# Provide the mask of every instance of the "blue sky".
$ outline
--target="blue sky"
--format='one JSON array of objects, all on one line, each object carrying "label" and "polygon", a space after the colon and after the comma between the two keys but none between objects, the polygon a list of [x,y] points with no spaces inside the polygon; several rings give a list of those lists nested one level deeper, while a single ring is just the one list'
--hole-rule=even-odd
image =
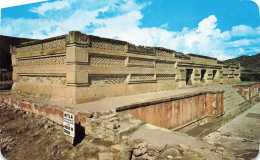
[{"label": "blue sky", "polygon": [[4,8],[1,11],[1,24],[0,33],[4,35],[40,39],[66,34],[72,30],[77,30],[89,34],[128,41],[137,45],[158,46],[173,49],[180,52],[187,53],[192,53],[215,57],[222,60],[236,57],[242,55],[253,55],[260,52],[260,17],[258,5],[250,0],[148,0],[66,0],[50,0],[50,1],[19,6]]}]

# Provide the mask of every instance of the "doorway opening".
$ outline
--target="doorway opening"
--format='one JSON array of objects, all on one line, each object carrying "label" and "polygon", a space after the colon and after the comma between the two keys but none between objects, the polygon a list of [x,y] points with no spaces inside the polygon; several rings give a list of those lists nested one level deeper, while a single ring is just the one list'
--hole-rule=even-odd
[{"label": "doorway opening", "polygon": [[213,81],[215,77],[215,76],[217,72],[217,70],[213,70]]},{"label": "doorway opening", "polygon": [[193,71],[193,69],[186,69],[186,85],[192,85],[191,79],[191,75]]},{"label": "doorway opening", "polygon": [[205,81],[204,78],[206,71],[207,70],[202,69],[201,72],[201,77],[200,81],[203,82]]}]

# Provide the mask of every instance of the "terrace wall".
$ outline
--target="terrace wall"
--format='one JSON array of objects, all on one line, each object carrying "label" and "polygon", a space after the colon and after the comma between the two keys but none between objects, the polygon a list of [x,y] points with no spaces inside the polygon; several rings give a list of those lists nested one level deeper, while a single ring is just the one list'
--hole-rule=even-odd
[{"label": "terrace wall", "polygon": [[220,121],[223,117],[224,112],[223,97],[223,92],[213,92],[209,93],[198,93],[185,95],[181,97],[177,97],[149,105],[141,105],[120,110],[120,113],[125,114],[132,114],[136,118],[154,125],[168,129],[180,130],[187,129],[189,125],[193,126],[193,124],[197,125],[199,123],[206,120],[215,122]]},{"label": "terrace wall", "polygon": [[235,87],[236,89],[240,94],[241,95],[247,100],[249,101],[253,99],[255,97],[259,95],[260,89],[260,83],[251,83],[247,84],[243,84],[237,85]]}]

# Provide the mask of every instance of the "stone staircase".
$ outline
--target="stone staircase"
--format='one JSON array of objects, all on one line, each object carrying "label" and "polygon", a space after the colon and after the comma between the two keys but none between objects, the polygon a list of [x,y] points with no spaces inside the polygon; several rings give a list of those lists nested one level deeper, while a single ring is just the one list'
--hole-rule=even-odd
[{"label": "stone staircase", "polygon": [[186,132],[189,136],[198,137],[196,138],[201,138],[214,131],[218,128],[230,121],[234,118],[242,113],[251,106],[250,102],[246,101],[235,89],[232,85],[233,84],[228,84],[226,85],[219,85],[213,86],[209,86],[204,90],[224,90],[224,112],[225,110],[224,118],[221,122],[217,123],[207,122],[199,125]]},{"label": "stone staircase", "polygon": [[225,85],[227,86],[223,87],[223,90],[225,90],[224,95],[224,108],[225,114],[228,114],[237,109],[243,104],[247,101],[235,90],[235,88],[231,85]]},{"label": "stone staircase", "polygon": [[223,85],[214,85],[205,87],[205,90],[224,90],[224,110],[226,114],[227,114],[237,109],[243,104],[247,102],[235,89],[232,84],[225,84]]}]

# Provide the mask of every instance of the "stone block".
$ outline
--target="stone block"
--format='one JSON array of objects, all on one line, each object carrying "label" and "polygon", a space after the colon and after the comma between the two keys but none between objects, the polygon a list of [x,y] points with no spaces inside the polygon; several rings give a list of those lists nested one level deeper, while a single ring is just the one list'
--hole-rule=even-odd
[{"label": "stone block", "polygon": [[66,78],[67,84],[68,85],[72,84],[79,85],[83,84],[88,85],[89,82],[88,73],[87,71],[68,71],[67,74]]},{"label": "stone block", "polygon": [[114,151],[122,151],[126,149],[127,147],[123,145],[119,144],[117,144],[112,146],[111,145],[111,150]]},{"label": "stone block", "polygon": [[88,64],[88,53],[87,53],[85,48],[83,48],[75,46],[69,46],[71,47],[67,47],[66,54],[66,62],[69,64]]},{"label": "stone block", "polygon": [[99,159],[100,160],[114,160],[113,155],[113,154],[108,152],[104,152],[102,153],[98,153]]}]

